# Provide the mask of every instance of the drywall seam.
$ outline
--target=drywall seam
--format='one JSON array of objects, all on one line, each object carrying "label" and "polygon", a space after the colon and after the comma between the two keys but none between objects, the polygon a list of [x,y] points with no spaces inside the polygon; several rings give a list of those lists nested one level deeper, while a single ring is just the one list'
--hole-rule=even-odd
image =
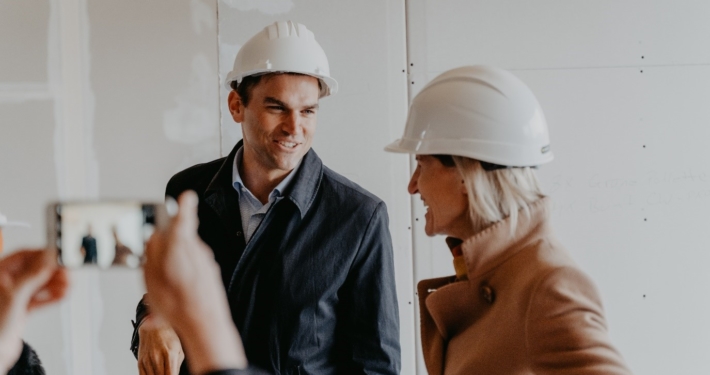
[{"label": "drywall seam", "polygon": [[[90,85],[89,33],[88,7],[85,0],[50,0],[50,10],[48,48],[48,87],[54,102],[55,133],[53,138],[58,198],[62,200],[75,200],[96,199],[98,195],[98,166],[93,148],[94,98]],[[96,333],[89,319],[79,319],[102,308],[96,304],[101,303],[86,292],[74,291],[62,304],[61,313],[64,344],[64,358],[66,373],[73,375],[87,375],[102,374],[106,372],[101,360]],[[73,271],[72,276],[78,277]]]},{"label": "drywall seam", "polygon": [[94,96],[89,83],[90,64],[89,51],[88,13],[86,0],[66,0],[60,1],[52,0],[52,12],[58,12],[54,17],[56,32],[50,34],[50,86],[55,98],[55,155],[58,178],[58,191],[60,199],[94,199],[98,197],[98,167],[93,146]]},{"label": "drywall seam", "polygon": [[18,103],[35,100],[48,100],[53,98],[49,85],[45,83],[39,83],[24,82],[20,83],[0,83],[0,103]]}]

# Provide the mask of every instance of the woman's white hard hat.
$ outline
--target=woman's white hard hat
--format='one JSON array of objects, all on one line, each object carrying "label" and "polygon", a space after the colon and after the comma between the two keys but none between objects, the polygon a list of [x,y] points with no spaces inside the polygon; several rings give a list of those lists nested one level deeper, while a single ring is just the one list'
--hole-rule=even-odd
[{"label": "woman's white hard hat", "polygon": [[263,30],[255,35],[242,46],[235,59],[233,69],[226,78],[225,84],[229,90],[234,81],[241,82],[244,77],[272,73],[298,73],[312,76],[318,78],[321,82],[321,97],[335,94],[338,89],[337,81],[330,76],[329,64],[325,53],[315,38],[313,33],[301,24],[290,21],[280,21],[268,26]]},{"label": "woman's white hard hat", "polygon": [[1,213],[0,214],[0,229],[4,227],[10,227],[14,226],[19,227],[29,227],[29,224],[22,222],[13,222],[8,220],[6,216]]},{"label": "woman's white hard hat", "polygon": [[403,137],[386,147],[386,151],[416,154],[439,154],[463,156],[485,162],[505,166],[519,167],[540,165],[551,161],[553,157],[550,146],[547,124],[542,110],[532,91],[519,79],[511,73],[502,69],[488,66],[465,66],[444,72],[426,85],[412,101]]}]

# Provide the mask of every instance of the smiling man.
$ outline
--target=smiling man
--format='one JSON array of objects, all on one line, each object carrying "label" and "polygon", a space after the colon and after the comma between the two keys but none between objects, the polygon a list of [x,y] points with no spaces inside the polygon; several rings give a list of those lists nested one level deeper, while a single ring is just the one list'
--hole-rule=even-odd
[{"label": "smiling man", "polygon": [[[212,249],[219,265],[233,320],[242,336],[249,363],[276,374],[398,374],[400,367],[399,322],[394,277],[392,247],[385,204],[372,194],[324,166],[311,147],[316,128],[319,99],[337,92],[337,82],[330,77],[327,57],[306,26],[292,22],[276,22],[253,37],[241,48],[227,82],[232,90],[227,101],[234,121],[241,124],[243,138],[226,158],[194,166],[175,175],[167,185],[167,195],[175,197],[187,189],[198,193],[199,235]],[[142,375],[175,374],[183,361],[182,346],[174,330],[151,316],[149,306],[141,303],[138,309],[133,349]]]}]

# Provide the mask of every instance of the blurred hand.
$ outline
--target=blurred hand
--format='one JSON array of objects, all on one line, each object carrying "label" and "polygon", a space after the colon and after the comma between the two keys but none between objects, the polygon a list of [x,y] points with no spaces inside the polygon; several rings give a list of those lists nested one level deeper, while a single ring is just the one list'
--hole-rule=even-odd
[{"label": "blurred hand", "polygon": [[57,301],[63,297],[68,287],[67,270],[58,266],[56,259],[56,252],[45,250],[20,250],[0,260],[0,373],[7,373],[17,360],[22,350],[22,342],[21,338],[29,312],[41,306]]},{"label": "blurred hand", "polygon": [[184,359],[184,353],[178,337],[174,330],[158,316],[150,315],[144,319],[139,328],[140,339],[138,353],[138,366],[140,375],[178,375],[182,363]]},{"label": "blurred hand", "polygon": [[[197,233],[198,224],[197,211],[198,198],[194,192],[188,191],[179,196],[179,212],[165,231],[157,231],[151,238],[147,246],[144,270],[148,302],[153,313],[157,313],[174,328],[181,340],[188,358],[191,372],[198,374],[210,371],[229,368],[245,368],[247,363],[240,337],[232,321],[231,316],[219,270],[211,250],[199,237]],[[141,346],[143,337],[141,332]]]}]

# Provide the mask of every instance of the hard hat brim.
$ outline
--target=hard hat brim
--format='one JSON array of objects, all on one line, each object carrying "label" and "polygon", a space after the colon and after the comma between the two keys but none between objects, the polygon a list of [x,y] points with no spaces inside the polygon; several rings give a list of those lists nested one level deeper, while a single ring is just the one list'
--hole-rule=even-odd
[{"label": "hard hat brim", "polygon": [[0,223],[0,228],[13,227],[19,227],[30,228],[30,226],[28,223],[22,222],[6,222],[4,223]]},{"label": "hard hat brim", "polygon": [[331,77],[327,76],[319,75],[308,72],[285,70],[268,70],[264,69],[262,70],[256,70],[248,72],[242,75],[235,76],[230,73],[224,82],[225,88],[232,91],[232,82],[237,81],[242,81],[244,77],[260,75],[284,73],[293,73],[307,75],[318,79],[324,83],[324,87],[322,87],[320,96],[323,97],[337,94],[339,86],[337,81]]},{"label": "hard hat brim", "polygon": [[[543,151],[544,146],[538,150],[513,144],[507,144],[468,139],[450,140],[435,140],[409,139],[403,138],[395,141],[385,147],[385,151],[397,153],[406,153],[418,155],[452,155],[465,157],[489,163],[507,166],[521,167],[542,165],[552,161],[554,157],[551,151]],[[502,147],[507,150],[505,159],[496,156]]]}]

